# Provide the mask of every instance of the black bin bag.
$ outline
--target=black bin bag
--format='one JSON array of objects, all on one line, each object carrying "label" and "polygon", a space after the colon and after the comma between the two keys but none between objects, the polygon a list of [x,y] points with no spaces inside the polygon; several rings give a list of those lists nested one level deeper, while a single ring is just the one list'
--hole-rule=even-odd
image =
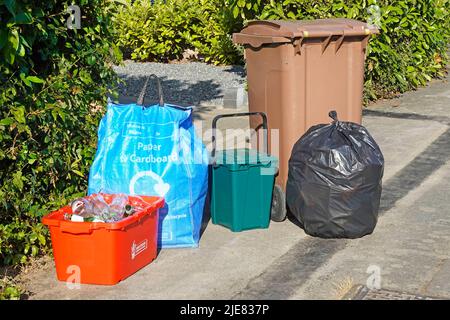
[{"label": "black bin bag", "polygon": [[286,197],[289,210],[296,218],[307,234],[324,238],[358,238],[373,232],[377,222],[382,186],[382,178],[384,170],[384,159],[380,148],[366,129],[362,126],[355,123],[338,121],[336,111],[331,111],[329,115],[333,119],[332,123],[327,125],[323,124],[311,127],[294,145],[289,163],[288,181],[286,188]]}]

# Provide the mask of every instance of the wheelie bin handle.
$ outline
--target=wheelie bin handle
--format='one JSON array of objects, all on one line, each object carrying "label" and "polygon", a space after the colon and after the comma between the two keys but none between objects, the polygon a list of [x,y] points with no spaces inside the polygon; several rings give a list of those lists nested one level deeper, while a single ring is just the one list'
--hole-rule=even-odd
[{"label": "wheelie bin handle", "polygon": [[212,136],[211,140],[212,144],[211,156],[214,164],[215,163],[216,143],[216,135],[217,121],[223,118],[239,117],[246,116],[250,116],[257,115],[261,116],[262,120],[263,120],[262,124],[262,128],[264,129],[263,141],[263,145],[266,153],[268,153],[268,128],[267,117],[265,113],[263,112],[246,112],[244,113],[239,113],[225,114],[219,115],[213,118],[212,125]]}]

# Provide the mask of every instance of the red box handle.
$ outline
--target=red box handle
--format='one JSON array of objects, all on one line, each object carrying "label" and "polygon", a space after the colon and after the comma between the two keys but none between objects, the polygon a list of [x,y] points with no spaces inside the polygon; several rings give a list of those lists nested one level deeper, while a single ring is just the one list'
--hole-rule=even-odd
[{"label": "red box handle", "polygon": [[62,232],[74,234],[91,234],[93,230],[92,229],[92,224],[88,222],[79,222],[61,221],[60,225],[60,229]]}]

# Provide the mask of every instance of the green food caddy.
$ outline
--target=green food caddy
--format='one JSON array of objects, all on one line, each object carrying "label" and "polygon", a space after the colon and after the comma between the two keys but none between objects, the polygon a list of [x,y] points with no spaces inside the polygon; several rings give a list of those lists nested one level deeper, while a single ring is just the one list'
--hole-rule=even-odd
[{"label": "green food caddy", "polygon": [[[211,212],[212,222],[226,227],[235,232],[246,230],[262,228],[268,228],[270,222],[272,198],[275,176],[278,170],[278,158],[267,154],[267,119],[265,114],[261,112],[251,112],[220,115],[214,118],[212,127],[213,131],[212,140],[213,148],[211,154],[212,158],[211,183]],[[229,149],[216,151],[216,124],[219,119],[227,117],[260,115],[263,120],[265,153],[252,149]]]}]

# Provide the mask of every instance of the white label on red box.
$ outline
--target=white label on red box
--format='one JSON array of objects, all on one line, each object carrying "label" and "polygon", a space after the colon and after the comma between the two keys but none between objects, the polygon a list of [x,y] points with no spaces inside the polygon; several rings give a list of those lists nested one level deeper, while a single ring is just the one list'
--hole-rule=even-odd
[{"label": "white label on red box", "polygon": [[131,248],[131,256],[132,260],[134,260],[136,256],[137,256],[148,248],[148,241],[146,238],[145,240],[141,242],[138,245],[134,240]]}]

